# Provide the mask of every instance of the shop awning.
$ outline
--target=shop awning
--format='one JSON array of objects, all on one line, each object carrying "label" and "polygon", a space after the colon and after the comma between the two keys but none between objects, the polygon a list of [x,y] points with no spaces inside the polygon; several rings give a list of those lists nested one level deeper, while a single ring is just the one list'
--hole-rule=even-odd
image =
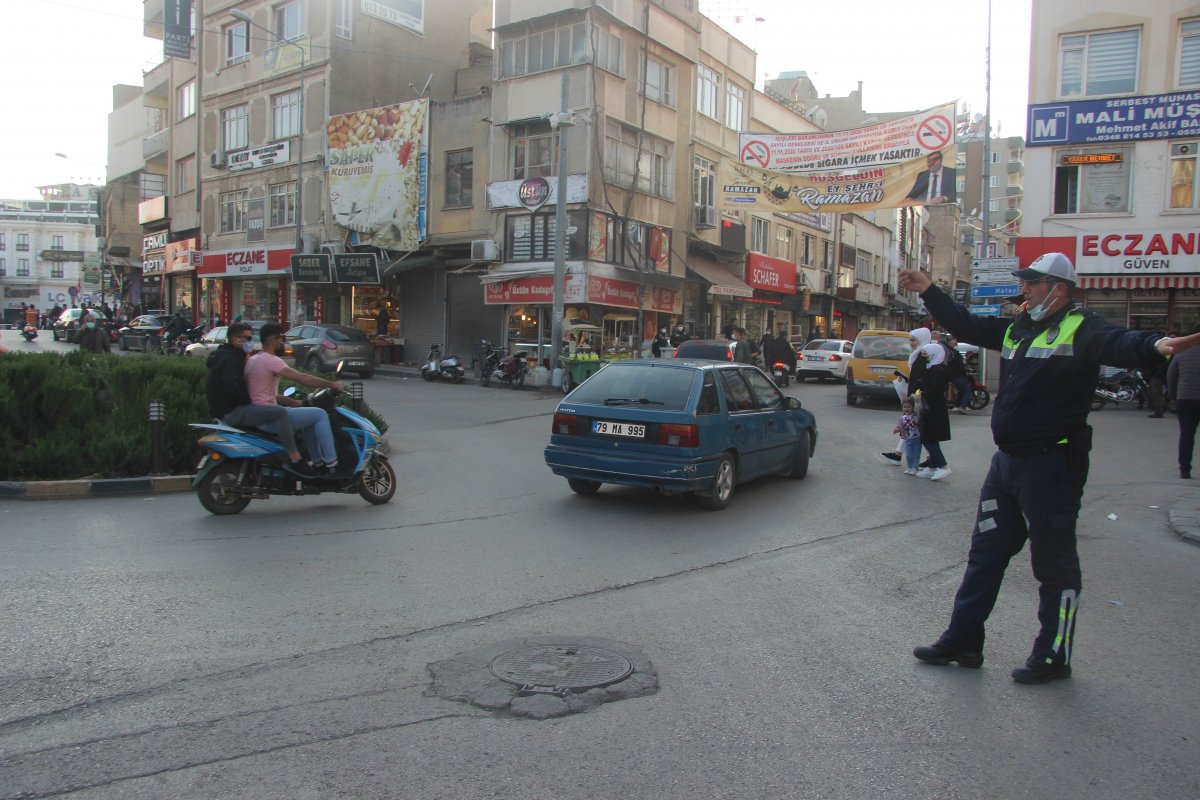
[{"label": "shop awning", "polygon": [[416,269],[435,265],[439,261],[438,257],[431,255],[414,255],[395,260],[385,265],[381,272],[381,280],[393,276]]},{"label": "shop awning", "polygon": [[752,297],[754,293],[753,289],[740,279],[730,273],[715,266],[710,266],[701,262],[687,263],[687,269],[703,280],[710,284],[708,294],[733,297]]},{"label": "shop awning", "polygon": [[539,276],[552,276],[554,272],[552,265],[551,267],[536,267],[529,269],[516,269],[503,271],[499,270],[493,270],[486,274],[479,276],[479,280],[483,284],[497,283],[520,278]]},{"label": "shop awning", "polygon": [[1083,289],[1165,289],[1200,288],[1200,274],[1191,274],[1187,275],[1142,275],[1138,276],[1104,275],[1079,276],[1079,287]]},{"label": "shop awning", "polygon": [[140,268],[140,263],[136,264],[128,259],[119,256],[107,255],[108,263],[112,266],[117,266],[125,268],[132,268],[136,267]]}]

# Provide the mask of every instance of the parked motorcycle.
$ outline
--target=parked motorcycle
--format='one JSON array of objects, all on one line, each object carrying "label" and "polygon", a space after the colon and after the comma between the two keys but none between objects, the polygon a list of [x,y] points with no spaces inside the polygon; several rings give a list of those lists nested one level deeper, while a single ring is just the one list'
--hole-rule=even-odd
[{"label": "parked motorcycle", "polygon": [[465,376],[465,370],[459,359],[455,356],[442,357],[440,351],[440,345],[433,344],[421,370],[421,375],[427,381],[435,381],[439,378],[455,383],[461,383]]},{"label": "parked motorcycle", "polygon": [[199,341],[203,336],[205,332],[203,325],[193,327],[172,337],[163,343],[163,350],[165,354],[172,355],[184,355],[188,346]]},{"label": "parked motorcycle", "polygon": [[21,330],[21,334],[26,341],[30,342],[37,338],[38,332],[36,326],[32,323],[26,323]]},{"label": "parked motorcycle", "polygon": [[486,340],[481,340],[481,350],[482,366],[480,372],[480,385],[486,387],[494,381],[514,387],[523,385],[528,369],[526,360],[528,355],[527,351],[520,351],[510,354],[503,348],[496,347]]},{"label": "parked motorcycle", "polygon": [[1138,370],[1126,371],[1122,369],[1100,379],[1094,392],[1091,410],[1099,410],[1109,403],[1113,404],[1137,402],[1139,409],[1143,407],[1149,396],[1149,387],[1142,373]]},{"label": "parked motorcycle", "polygon": [[780,388],[786,387],[790,382],[790,370],[788,365],[782,361],[777,361],[773,364],[772,371],[773,382]]},{"label": "parked motorcycle", "polygon": [[[384,436],[365,416],[335,405],[335,393],[326,388],[303,397],[304,405],[323,409],[328,413],[338,454],[338,469],[333,473],[309,476],[298,474],[289,467],[286,448],[275,436],[253,428],[242,429],[218,423],[189,425],[207,432],[198,440],[205,453],[192,484],[203,507],[213,514],[228,515],[239,513],[254,499],[266,499],[273,495],[304,495],[326,493],[357,493],[368,502],[376,505],[390,502],[396,490],[396,474],[382,452],[386,447]],[[292,395],[295,390],[289,389],[285,394]]]}]

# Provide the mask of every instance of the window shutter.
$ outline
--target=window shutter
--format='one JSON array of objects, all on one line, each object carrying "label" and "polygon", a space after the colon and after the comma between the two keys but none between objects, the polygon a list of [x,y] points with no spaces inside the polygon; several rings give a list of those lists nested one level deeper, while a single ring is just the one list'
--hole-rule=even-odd
[{"label": "window shutter", "polygon": [[1136,87],[1137,65],[1140,33],[1138,29],[1094,34],[1089,37],[1087,59],[1087,95],[1095,95],[1135,91]]},{"label": "window shutter", "polygon": [[1200,20],[1194,20],[1183,23],[1182,29],[1179,83],[1182,86],[1200,84]]},{"label": "window shutter", "polygon": [[1062,58],[1060,94],[1065,97],[1074,96],[1082,94],[1082,77],[1085,37],[1079,36],[1065,37],[1062,41]]}]

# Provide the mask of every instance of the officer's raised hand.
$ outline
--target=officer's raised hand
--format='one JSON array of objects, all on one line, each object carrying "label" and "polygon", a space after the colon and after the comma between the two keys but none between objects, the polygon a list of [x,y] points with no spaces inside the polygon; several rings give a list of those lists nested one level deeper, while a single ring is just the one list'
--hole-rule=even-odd
[{"label": "officer's raised hand", "polygon": [[913,291],[919,294],[927,290],[932,284],[930,276],[926,273],[920,270],[901,270],[898,275],[899,283],[902,288],[909,291]]}]

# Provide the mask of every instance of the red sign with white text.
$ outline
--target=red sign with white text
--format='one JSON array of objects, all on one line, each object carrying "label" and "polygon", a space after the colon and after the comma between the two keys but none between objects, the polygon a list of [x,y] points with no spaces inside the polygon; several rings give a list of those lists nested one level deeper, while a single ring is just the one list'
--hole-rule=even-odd
[{"label": "red sign with white text", "polygon": [[532,276],[487,284],[485,291],[485,304],[506,304],[527,303],[544,304],[553,302],[553,278],[549,276]]},{"label": "red sign with white text", "polygon": [[588,281],[587,296],[587,302],[622,308],[638,309],[638,302],[639,288],[637,284],[630,282],[597,276],[591,276]]},{"label": "red sign with white text", "polygon": [[786,294],[796,294],[796,265],[786,260],[769,257],[759,253],[747,253],[746,274],[746,282],[750,287]]}]

